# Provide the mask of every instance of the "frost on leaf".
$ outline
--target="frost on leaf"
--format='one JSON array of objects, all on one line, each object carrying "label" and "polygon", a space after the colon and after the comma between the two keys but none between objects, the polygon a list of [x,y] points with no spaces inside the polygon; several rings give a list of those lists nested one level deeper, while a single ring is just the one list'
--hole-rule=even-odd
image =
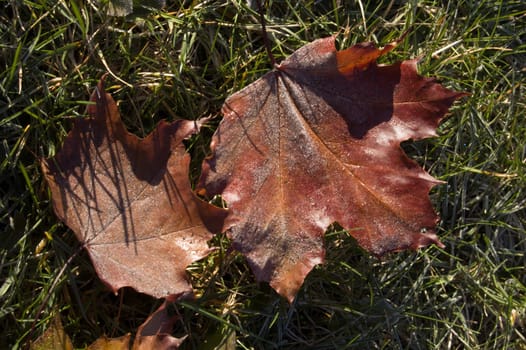
[{"label": "frost on leaf", "polygon": [[390,65],[377,65],[376,59],[393,48],[395,43],[378,50],[370,43],[359,44],[342,51],[336,51],[333,36],[315,41],[299,49],[272,71],[226,100],[222,110],[224,117],[212,140],[213,156],[204,163],[200,186],[207,195],[221,194],[228,204],[230,212],[226,223],[235,248],[245,255],[258,280],[267,281],[279,293],[292,301],[309,271],[324,260],[323,234],[330,224],[337,222],[349,231],[362,247],[378,256],[390,252],[436,244],[442,246],[435,234],[435,226],[438,219],[427,194],[438,182],[405,155],[400,146],[401,141],[435,136],[435,129],[453,102],[463,94],[446,89],[431,79],[417,75],[415,59]]},{"label": "frost on leaf", "polygon": [[224,211],[198,199],[191,190],[188,175],[189,156],[185,152],[182,140],[198,130],[199,122],[181,120],[171,123],[161,122],[153,132],[142,140],[126,131],[116,105],[110,94],[105,93],[103,78],[90,99],[92,103],[88,108],[89,118],[76,120],[73,128],[66,139],[62,149],[54,158],[42,161],[42,167],[51,191],[54,210],[58,217],[71,228],[88,251],[99,277],[114,291],[124,286],[130,286],[138,291],[160,298],[191,292],[191,287],[186,277],[185,269],[188,264],[209,254],[207,242],[215,231],[221,230]]}]

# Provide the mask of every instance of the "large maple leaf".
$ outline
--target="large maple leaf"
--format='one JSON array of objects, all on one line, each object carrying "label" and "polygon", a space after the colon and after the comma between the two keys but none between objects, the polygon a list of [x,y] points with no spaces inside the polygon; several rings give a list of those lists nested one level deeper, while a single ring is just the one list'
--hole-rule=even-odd
[{"label": "large maple leaf", "polygon": [[160,298],[191,292],[191,287],[186,278],[185,268],[192,262],[209,254],[207,242],[212,236],[211,232],[221,230],[224,211],[201,200],[192,192],[188,176],[189,157],[181,141],[199,130],[199,122],[181,120],[171,123],[162,121],[153,132],[142,140],[128,132],[122,123],[118,109],[112,97],[104,91],[104,79],[101,80],[92,96],[88,112],[91,117],[75,120],[73,129],[66,138],[62,150],[52,159],[42,161],[43,170],[51,191],[54,210],[58,217],[71,228],[88,251],[99,277],[114,291],[124,286],[130,286],[139,291]]},{"label": "large maple leaf", "polygon": [[231,211],[226,223],[235,248],[245,255],[258,280],[267,281],[279,293],[292,301],[309,271],[324,260],[323,233],[332,223],[337,222],[349,231],[362,247],[376,255],[434,244],[442,246],[434,232],[438,218],[429,199],[429,191],[438,182],[405,155],[400,146],[401,141],[434,136],[436,127],[454,101],[464,94],[447,90],[432,79],[417,75],[415,59],[391,65],[377,65],[376,59],[393,48],[396,42],[380,50],[370,43],[359,44],[342,51],[336,51],[333,37],[317,40],[299,49],[272,71],[226,100],[222,110],[224,117],[212,140],[213,156],[204,163],[200,187],[209,195],[221,194]]}]

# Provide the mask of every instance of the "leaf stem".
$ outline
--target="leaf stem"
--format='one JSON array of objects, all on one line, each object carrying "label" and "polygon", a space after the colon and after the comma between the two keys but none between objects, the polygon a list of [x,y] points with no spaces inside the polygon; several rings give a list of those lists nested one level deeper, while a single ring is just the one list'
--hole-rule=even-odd
[{"label": "leaf stem", "polygon": [[276,61],[274,57],[271,49],[270,42],[268,38],[268,34],[266,30],[266,24],[264,16],[264,11],[263,6],[261,2],[261,0],[256,0],[260,17],[260,22],[262,26],[262,33],[265,47],[269,58],[271,63],[274,68],[277,67]]}]

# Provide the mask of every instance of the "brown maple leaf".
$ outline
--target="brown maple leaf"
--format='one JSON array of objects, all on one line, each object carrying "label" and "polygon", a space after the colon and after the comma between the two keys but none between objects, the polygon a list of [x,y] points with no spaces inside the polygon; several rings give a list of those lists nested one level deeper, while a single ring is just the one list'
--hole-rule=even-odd
[{"label": "brown maple leaf", "polygon": [[224,211],[201,200],[192,192],[188,176],[189,158],[181,141],[198,130],[199,122],[181,120],[171,123],[162,121],[153,132],[144,139],[140,139],[126,130],[122,122],[116,105],[111,96],[104,92],[104,77],[91,97],[92,104],[87,108],[90,118],[75,120],[74,126],[65,141],[62,150],[52,159],[42,161],[42,167],[51,191],[54,210],[57,216],[72,229],[88,251],[99,277],[115,292],[121,287],[130,286],[139,291],[159,298],[190,292],[191,287],[186,277],[185,269],[187,265],[207,255],[210,250],[206,242],[213,236],[210,232],[216,232],[221,230]]},{"label": "brown maple leaf", "polygon": [[222,110],[224,117],[212,140],[213,157],[205,162],[200,183],[201,190],[209,195],[221,194],[231,211],[226,223],[235,248],[245,255],[258,280],[267,281],[279,293],[292,301],[309,271],[324,260],[323,233],[332,223],[337,222],[349,231],[362,247],[378,256],[388,252],[426,246],[432,243],[442,246],[435,234],[435,228],[438,218],[428,197],[429,190],[438,182],[405,155],[400,146],[401,141],[434,136],[436,127],[454,101],[464,94],[445,89],[432,79],[419,76],[416,71],[416,60],[411,60],[391,65],[376,65],[376,59],[393,48],[396,42],[380,50],[369,43],[359,44],[342,51],[336,51],[333,36],[315,41],[299,49],[272,71],[226,100]]}]

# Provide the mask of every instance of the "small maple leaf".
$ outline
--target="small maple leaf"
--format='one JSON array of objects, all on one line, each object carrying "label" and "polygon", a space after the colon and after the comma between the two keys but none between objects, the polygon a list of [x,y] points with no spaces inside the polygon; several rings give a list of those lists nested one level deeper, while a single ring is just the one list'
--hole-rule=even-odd
[{"label": "small maple leaf", "polygon": [[116,105],[111,96],[104,92],[104,77],[99,83],[91,98],[92,104],[87,109],[91,118],[77,119],[61,150],[54,158],[41,161],[45,177],[50,187],[54,209],[57,216],[72,229],[88,251],[99,277],[115,292],[121,287],[130,286],[140,292],[160,298],[191,292],[191,287],[186,278],[185,268],[191,263],[207,255],[210,250],[206,242],[213,236],[210,232],[220,232],[225,211],[212,206],[196,197],[191,188],[188,176],[189,158],[181,141],[198,130],[199,122],[181,120],[171,123],[162,121],[153,132],[144,139],[140,139],[126,130],[122,122]]},{"label": "small maple leaf", "polygon": [[231,210],[226,222],[234,247],[245,255],[258,280],[267,281],[279,293],[292,301],[309,271],[324,260],[323,233],[335,221],[350,231],[362,247],[378,256],[389,252],[421,247],[434,243],[442,247],[434,231],[438,218],[428,197],[429,190],[438,182],[405,155],[400,146],[401,141],[434,136],[436,127],[454,101],[464,94],[445,89],[432,79],[417,75],[415,59],[381,67],[375,60],[395,47],[396,42],[380,49],[369,43],[362,43],[342,51],[336,51],[333,37],[317,40],[299,49],[272,71],[226,100],[222,110],[224,117],[212,140],[213,156],[204,163],[199,187],[209,195],[221,194]]}]

